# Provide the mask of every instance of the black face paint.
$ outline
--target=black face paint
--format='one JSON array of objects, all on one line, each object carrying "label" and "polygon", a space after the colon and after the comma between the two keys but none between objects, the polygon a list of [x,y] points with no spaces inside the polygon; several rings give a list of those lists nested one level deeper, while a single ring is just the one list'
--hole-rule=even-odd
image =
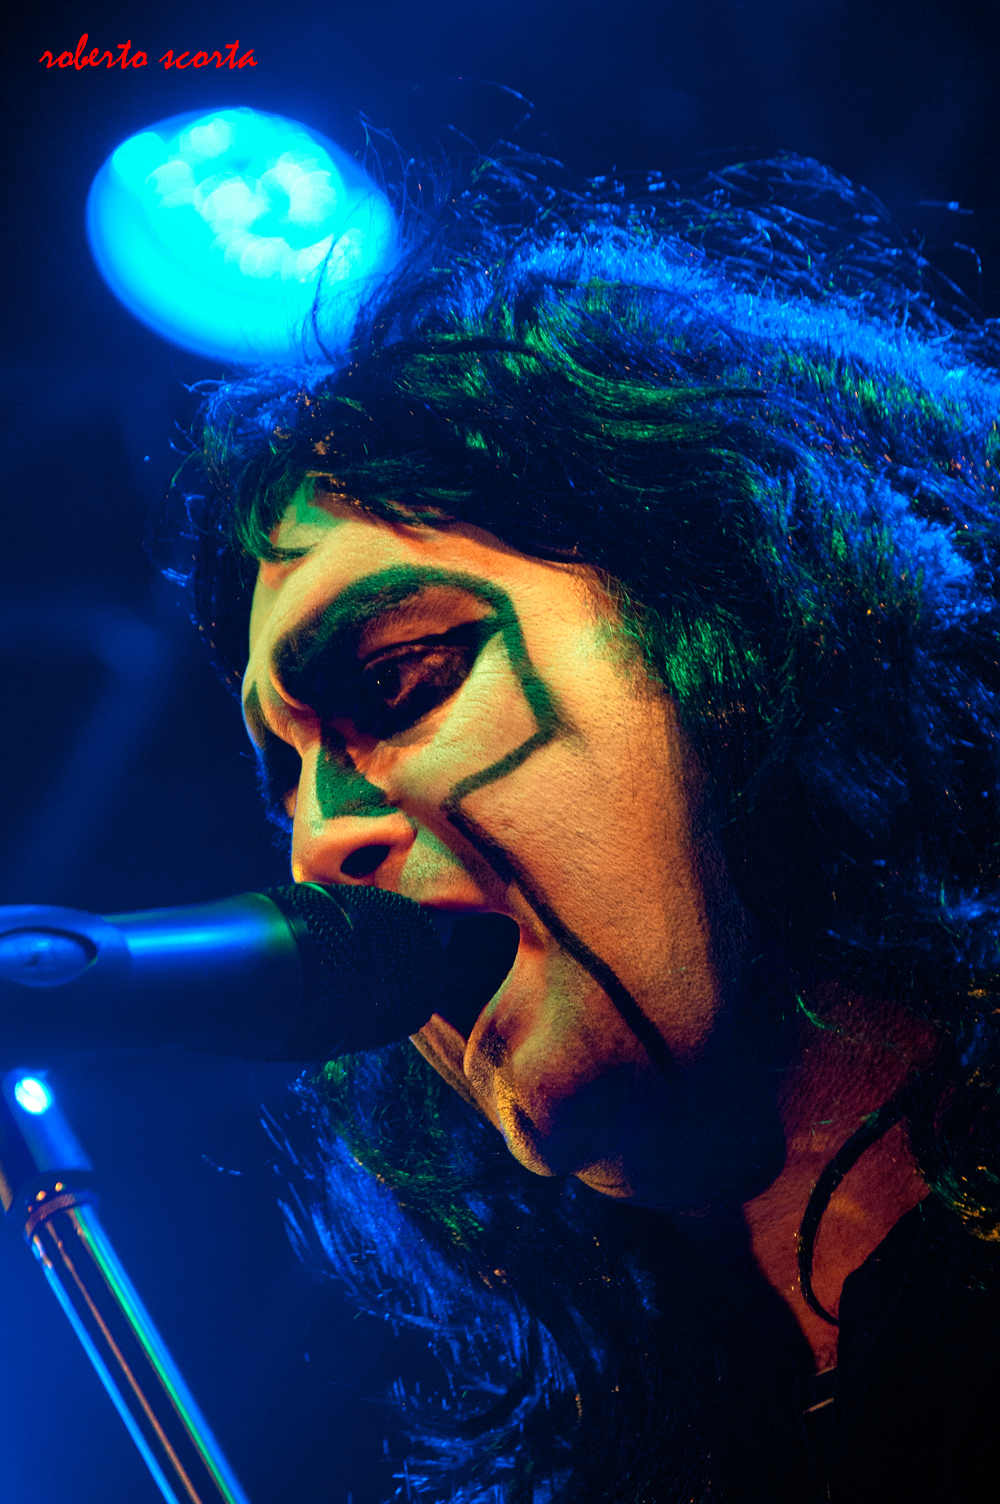
[{"label": "black face paint", "polygon": [[[457,691],[485,642],[498,633],[535,723],[535,731],[504,757],[455,784],[442,802],[441,811],[505,883],[514,883],[554,939],[596,980],[664,1076],[673,1076],[676,1067],[666,1042],[610,966],[592,951],[564,922],[516,858],[460,807],[472,793],[511,774],[537,750],[568,729],[559,716],[551,692],[530,660],[514,605],[504,590],[475,576],[449,570],[400,566],[355,582],[313,618],[299,625],[278,644],[274,656],[275,670],[290,695],[310,707],[321,718],[350,718],[366,735],[394,735]],[[435,587],[458,590],[489,608],[482,620],[419,640],[421,653],[431,644],[440,647],[440,661],[409,695],[387,667],[388,680],[371,682],[371,668],[400,663],[416,645],[407,643],[372,655],[372,664],[361,664],[357,653],[365,627]],[[327,731],[317,769],[317,800],[323,817],[385,814],[396,808],[355,767],[341,738]],[[465,653],[465,675],[460,672],[457,659]]]}]

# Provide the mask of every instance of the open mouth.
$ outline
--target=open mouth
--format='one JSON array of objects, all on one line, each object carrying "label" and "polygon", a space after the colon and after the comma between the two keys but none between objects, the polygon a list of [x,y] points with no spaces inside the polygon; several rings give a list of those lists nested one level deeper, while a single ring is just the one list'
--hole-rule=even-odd
[{"label": "open mouth", "polygon": [[499,913],[465,914],[457,919],[445,947],[442,987],[436,1011],[450,1023],[467,1039],[481,1011],[499,989],[514,964],[520,939],[519,925],[512,919]]}]

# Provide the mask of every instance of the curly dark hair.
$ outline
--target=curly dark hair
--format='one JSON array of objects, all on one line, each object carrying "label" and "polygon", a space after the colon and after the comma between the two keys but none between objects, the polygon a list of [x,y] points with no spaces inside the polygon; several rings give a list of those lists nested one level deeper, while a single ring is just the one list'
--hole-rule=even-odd
[{"label": "curly dark hair", "polygon": [[[937,1064],[907,1105],[911,1144],[932,1192],[981,1239],[1000,1238],[1000,614],[997,597],[998,338],[892,229],[878,200],[812,162],[792,157],[729,168],[687,192],[659,178],[568,188],[539,161],[495,158],[460,180],[440,178],[434,201],[410,212],[408,251],[366,303],[348,348],[307,366],[243,376],[206,394],[193,459],[181,470],[199,623],[230,683],[240,677],[256,561],[276,556],[268,535],[304,483],[347,496],[376,517],[472,522],[531,556],[589,564],[615,587],[624,631],[672,698],[705,769],[733,880],[803,996],[822,978],[899,1003],[935,1028]],[[318,1119],[330,1175],[351,1178],[355,1160],[370,1163],[426,1238],[519,1316],[508,1344],[504,1403],[460,1420],[437,1414],[433,1497],[492,1498],[456,1437],[492,1435],[491,1488],[507,1479],[507,1499],[531,1498],[510,1439],[560,1393],[583,1403],[589,1427],[553,1423],[533,1495],[616,1499],[742,1497],[723,1452],[681,1446],[683,1404],[663,1400],[653,1347],[619,1373],[600,1333],[602,1320],[669,1330],[652,1264],[669,1262],[662,1222],[499,1166],[477,1123],[435,1138],[434,1121],[465,1106],[443,1103],[423,1067],[389,1055],[328,1068]],[[557,1255],[543,1280],[498,1251],[528,1215],[546,1220]],[[639,1461],[624,1470],[608,1393],[626,1393],[648,1418],[632,1438]],[[597,1224],[619,1258],[608,1288],[578,1273]],[[672,1456],[670,1490],[656,1468]]]}]

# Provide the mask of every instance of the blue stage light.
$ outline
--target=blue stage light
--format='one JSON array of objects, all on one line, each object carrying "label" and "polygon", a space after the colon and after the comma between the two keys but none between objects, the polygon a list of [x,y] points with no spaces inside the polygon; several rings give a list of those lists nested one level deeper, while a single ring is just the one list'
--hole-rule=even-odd
[{"label": "blue stage light", "polygon": [[395,244],[395,220],[389,202],[356,162],[332,142],[297,121],[243,107],[173,117],[123,141],[97,174],[88,200],[88,232],[94,259],[113,292],[139,319],[176,344],[231,364],[295,360],[315,349],[309,314],[322,279],[324,343],[336,346],[348,337],[366,281],[391,266]]},{"label": "blue stage light", "polygon": [[13,1093],[18,1104],[26,1111],[34,1115],[44,1113],[52,1104],[53,1098],[45,1082],[33,1077],[23,1077],[14,1084]]}]

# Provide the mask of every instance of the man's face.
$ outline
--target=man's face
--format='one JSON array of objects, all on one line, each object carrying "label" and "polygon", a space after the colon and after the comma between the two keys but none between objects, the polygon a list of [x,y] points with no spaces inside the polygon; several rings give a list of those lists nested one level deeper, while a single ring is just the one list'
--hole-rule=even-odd
[{"label": "man's face", "polygon": [[614,609],[588,569],[530,559],[467,525],[436,529],[376,521],[341,501],[301,496],[288,510],[274,541],[308,553],[290,564],[262,564],[254,598],[246,698],[248,726],[263,758],[272,798],[292,819],[292,861],[295,880],[375,885],[447,910],[503,913],[518,922],[520,939],[516,963],[466,1038],[437,1014],[418,1042],[444,1076],[482,1107],[520,1161],[540,1174],[573,1174],[605,1192],[667,1207],[697,1205],[717,1194],[733,1195],[759,1172],[756,1051],[746,1024],[749,932],[702,817],[697,773],[668,699],[614,631]]}]

